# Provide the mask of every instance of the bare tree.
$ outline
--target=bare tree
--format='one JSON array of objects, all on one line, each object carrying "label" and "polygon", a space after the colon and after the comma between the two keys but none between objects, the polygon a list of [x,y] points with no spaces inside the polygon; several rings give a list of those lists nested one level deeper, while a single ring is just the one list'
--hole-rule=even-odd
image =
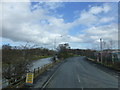
[{"label": "bare tree", "polygon": [[30,71],[30,66],[31,68],[33,59],[40,56],[51,55],[54,53],[53,51],[48,49],[42,48],[34,48],[38,45],[33,45],[27,42],[25,45],[17,46],[15,46],[13,47],[8,44],[9,45],[3,45],[2,52],[2,64],[3,62],[2,68],[2,72],[3,76],[2,74],[3,78],[4,78],[8,80],[12,79],[14,80],[12,81],[17,80],[21,78],[26,75],[26,72]]},{"label": "bare tree", "polygon": [[12,46],[8,45],[4,45],[2,49],[3,52],[2,57],[3,55],[2,61],[3,59],[3,65],[2,70],[3,78],[8,79],[8,80],[12,79],[16,80],[19,79],[26,74],[27,71],[29,71],[29,67],[31,66],[31,61],[30,63],[28,49],[29,47],[26,45],[25,44],[23,51],[22,49],[20,50],[9,48]]}]

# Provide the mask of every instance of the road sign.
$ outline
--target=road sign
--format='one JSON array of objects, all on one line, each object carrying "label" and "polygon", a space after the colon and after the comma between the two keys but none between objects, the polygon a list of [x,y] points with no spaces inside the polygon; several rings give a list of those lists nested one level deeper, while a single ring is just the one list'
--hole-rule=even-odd
[{"label": "road sign", "polygon": [[33,80],[34,74],[32,73],[27,73],[26,78],[26,83],[29,84],[33,84]]}]

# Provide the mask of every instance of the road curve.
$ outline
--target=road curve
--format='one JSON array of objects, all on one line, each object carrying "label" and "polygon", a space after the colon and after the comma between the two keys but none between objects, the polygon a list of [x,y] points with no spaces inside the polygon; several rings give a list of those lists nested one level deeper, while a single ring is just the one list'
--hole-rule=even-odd
[{"label": "road curve", "polygon": [[118,88],[118,79],[115,77],[97,68],[89,63],[85,60],[84,61],[84,57],[72,57],[74,58],[70,58],[66,60],[66,62],[61,65],[54,74],[54,75],[47,85],[46,88]]}]

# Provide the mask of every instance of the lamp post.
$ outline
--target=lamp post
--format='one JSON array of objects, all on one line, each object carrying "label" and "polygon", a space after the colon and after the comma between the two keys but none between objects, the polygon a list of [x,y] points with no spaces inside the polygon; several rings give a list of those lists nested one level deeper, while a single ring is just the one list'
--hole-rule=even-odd
[{"label": "lamp post", "polygon": [[56,41],[57,37],[62,37],[62,35],[58,36],[56,36],[54,40],[54,50],[56,50]]},{"label": "lamp post", "polygon": [[101,56],[101,64],[103,62],[102,55],[102,38],[100,38],[100,44]]}]

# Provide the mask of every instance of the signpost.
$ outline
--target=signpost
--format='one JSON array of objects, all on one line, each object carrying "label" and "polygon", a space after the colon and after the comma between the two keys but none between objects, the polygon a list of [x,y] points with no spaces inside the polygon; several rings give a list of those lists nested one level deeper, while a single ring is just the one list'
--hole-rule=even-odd
[{"label": "signpost", "polygon": [[31,87],[33,84],[33,80],[34,74],[32,73],[27,73],[26,78],[26,85],[30,85]]}]

